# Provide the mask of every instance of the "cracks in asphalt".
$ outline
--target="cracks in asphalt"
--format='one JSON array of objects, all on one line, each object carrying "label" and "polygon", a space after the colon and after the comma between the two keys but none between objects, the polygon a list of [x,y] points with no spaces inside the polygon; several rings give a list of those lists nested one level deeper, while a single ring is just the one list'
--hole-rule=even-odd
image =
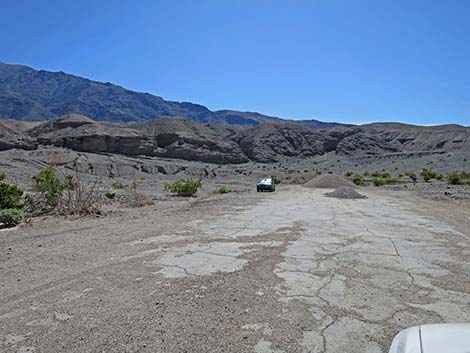
[{"label": "cracks in asphalt", "polygon": [[388,238],[392,244],[396,254],[396,256],[398,256],[400,260],[400,262],[402,262],[402,258],[397,247],[397,246],[394,241],[391,237]]}]

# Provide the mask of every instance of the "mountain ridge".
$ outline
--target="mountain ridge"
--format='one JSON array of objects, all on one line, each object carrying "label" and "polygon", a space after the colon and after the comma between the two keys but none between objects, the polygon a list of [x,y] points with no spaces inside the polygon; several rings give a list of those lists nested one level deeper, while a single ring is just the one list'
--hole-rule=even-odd
[{"label": "mountain ridge", "polygon": [[[149,93],[132,91],[120,86],[108,82],[104,83],[60,71],[54,72],[43,70],[37,70],[25,65],[0,63],[0,119],[11,119],[37,121],[45,121],[68,114],[79,114],[87,116],[97,121],[128,122],[147,121],[164,116],[184,117],[202,123],[256,126],[265,122],[287,120],[254,112],[244,112],[232,110],[224,110],[212,111],[200,104],[195,103],[170,101]],[[297,122],[317,128],[344,126],[351,125],[329,122],[322,122],[315,119]]]},{"label": "mountain ridge", "polygon": [[163,117],[149,121],[122,124],[106,122],[99,122],[82,115],[71,114],[40,123],[30,123],[14,120],[0,120],[0,151],[13,149],[32,150],[53,146],[80,152],[118,154],[123,155],[157,157],[222,164],[237,164],[250,162],[275,163],[285,159],[307,159],[327,154],[354,158],[369,156],[403,155],[404,156],[417,154],[470,153],[470,128],[438,129],[426,127],[417,127],[413,129],[393,129],[386,125],[360,126],[323,129],[313,129],[294,122],[286,121],[277,121],[251,126],[199,123],[190,119],[178,117]]}]

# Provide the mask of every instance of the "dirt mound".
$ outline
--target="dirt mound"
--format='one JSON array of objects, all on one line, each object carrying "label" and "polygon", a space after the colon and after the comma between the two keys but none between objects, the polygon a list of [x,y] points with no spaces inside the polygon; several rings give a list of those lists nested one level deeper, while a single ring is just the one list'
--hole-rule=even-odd
[{"label": "dirt mound", "polygon": [[323,174],[315,177],[303,185],[310,188],[328,188],[333,189],[338,188],[344,186],[350,187],[354,187],[354,184],[340,176],[332,174]]},{"label": "dirt mound", "polygon": [[334,191],[329,193],[325,193],[325,196],[330,197],[344,199],[362,199],[367,198],[366,196],[361,194],[354,189],[350,187],[343,186],[338,188]]}]

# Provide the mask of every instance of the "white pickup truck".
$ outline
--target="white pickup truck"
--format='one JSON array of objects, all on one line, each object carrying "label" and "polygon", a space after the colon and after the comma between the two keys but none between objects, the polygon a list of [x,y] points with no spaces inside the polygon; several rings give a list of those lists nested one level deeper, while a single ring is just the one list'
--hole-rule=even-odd
[{"label": "white pickup truck", "polygon": [[411,327],[402,331],[396,335],[392,343],[389,353],[470,353],[470,324],[430,324]]}]

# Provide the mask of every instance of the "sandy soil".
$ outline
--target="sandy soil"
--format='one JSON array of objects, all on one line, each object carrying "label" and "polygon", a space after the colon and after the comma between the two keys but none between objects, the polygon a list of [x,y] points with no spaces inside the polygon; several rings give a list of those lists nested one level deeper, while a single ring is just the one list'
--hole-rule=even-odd
[{"label": "sandy soil", "polygon": [[110,207],[105,217],[68,220],[53,217],[35,220],[32,226],[0,232],[0,352],[192,352],[254,352],[258,353],[305,352],[387,352],[393,336],[402,328],[422,323],[469,321],[470,215],[468,208],[450,207],[445,203],[421,198],[408,190],[397,191],[374,188],[359,189],[369,198],[361,200],[343,200],[324,197],[325,189],[311,189],[298,186],[281,186],[276,193],[241,192],[222,195],[207,195],[187,200],[169,198],[139,209]]}]

